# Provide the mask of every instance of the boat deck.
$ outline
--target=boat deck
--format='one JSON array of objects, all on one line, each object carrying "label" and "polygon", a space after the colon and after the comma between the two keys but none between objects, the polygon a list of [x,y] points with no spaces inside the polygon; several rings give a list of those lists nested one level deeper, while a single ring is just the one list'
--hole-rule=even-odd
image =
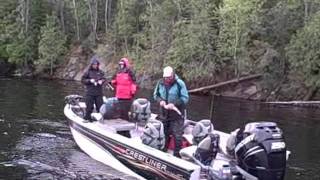
[{"label": "boat deck", "polygon": [[136,124],[132,122],[127,121],[122,119],[111,119],[107,120],[105,119],[98,122],[100,123],[104,126],[110,127],[114,128],[117,132],[122,131],[128,131],[132,130],[136,128]]}]

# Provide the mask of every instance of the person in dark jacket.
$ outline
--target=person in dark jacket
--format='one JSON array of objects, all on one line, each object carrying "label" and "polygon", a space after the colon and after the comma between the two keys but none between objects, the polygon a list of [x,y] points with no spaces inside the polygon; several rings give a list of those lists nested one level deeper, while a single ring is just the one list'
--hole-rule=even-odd
[{"label": "person in dark jacket", "polygon": [[99,69],[100,62],[96,56],[95,56],[91,58],[91,63],[89,68],[84,74],[82,77],[82,83],[86,85],[86,102],[85,100],[86,106],[86,113],[84,119],[91,122],[93,121],[91,118],[91,113],[93,112],[94,106],[95,104],[96,110],[98,113],[103,101],[102,97],[103,95],[102,86],[106,80],[104,76],[104,72]]},{"label": "person in dark jacket", "polygon": [[129,113],[132,102],[134,96],[137,90],[136,79],[134,74],[130,67],[129,59],[125,58],[121,58],[118,64],[119,68],[117,72],[113,77],[111,82],[112,84],[115,88],[115,97],[118,99],[120,111],[120,118],[127,120],[129,120],[128,111]]},{"label": "person in dark jacket", "polygon": [[174,137],[175,143],[174,155],[179,157],[179,152],[181,148],[184,120],[184,114],[186,106],[188,102],[189,98],[188,92],[184,81],[179,78],[174,72],[172,67],[168,66],[163,69],[163,79],[159,80],[157,84],[153,94],[155,100],[159,103],[160,107],[160,112],[158,117],[163,123],[164,127],[164,131],[166,138],[166,145],[164,151],[167,151],[169,138],[171,134]]}]

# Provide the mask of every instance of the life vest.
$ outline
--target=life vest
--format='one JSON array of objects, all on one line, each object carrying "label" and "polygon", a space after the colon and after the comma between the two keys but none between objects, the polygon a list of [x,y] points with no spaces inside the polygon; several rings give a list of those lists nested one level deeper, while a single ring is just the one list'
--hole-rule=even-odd
[{"label": "life vest", "polygon": [[116,86],[116,92],[115,96],[119,99],[129,99],[133,98],[133,97],[136,92],[137,88],[136,84],[132,81],[132,79],[129,74],[130,73],[125,72],[121,72],[117,74],[115,80],[111,82]]}]

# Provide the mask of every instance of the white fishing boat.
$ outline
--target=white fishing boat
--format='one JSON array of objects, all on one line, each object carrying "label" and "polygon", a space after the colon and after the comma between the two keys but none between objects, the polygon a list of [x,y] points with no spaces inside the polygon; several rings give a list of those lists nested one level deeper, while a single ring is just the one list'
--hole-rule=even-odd
[{"label": "white fishing boat", "polygon": [[[163,152],[161,149],[164,145],[161,121],[157,120],[156,115],[150,113],[150,103],[145,99],[138,99],[133,103],[134,107],[131,113],[133,118],[131,122],[120,119],[104,119],[101,113],[93,113],[92,115],[97,121],[90,123],[86,123],[83,118],[85,106],[81,96],[75,95],[66,96],[66,104],[64,109],[64,113],[67,118],[74,139],[80,148],[91,157],[103,163],[127,174],[135,177],[139,179],[175,179],[179,180],[186,179],[194,180],[203,179],[214,179],[223,180],[240,179],[279,180],[284,179],[286,164],[288,157],[288,153],[281,130],[277,127],[276,123],[270,122],[260,122],[250,123],[241,128],[241,137],[237,134],[233,136],[226,133],[214,130],[210,120],[203,120],[198,122],[185,120],[183,140],[187,142],[180,152],[180,157],[175,157],[169,152]],[[236,142],[232,153],[230,152],[230,142]],[[218,151],[212,151],[215,142],[218,142]],[[201,141],[195,142],[198,135],[202,137]]]}]

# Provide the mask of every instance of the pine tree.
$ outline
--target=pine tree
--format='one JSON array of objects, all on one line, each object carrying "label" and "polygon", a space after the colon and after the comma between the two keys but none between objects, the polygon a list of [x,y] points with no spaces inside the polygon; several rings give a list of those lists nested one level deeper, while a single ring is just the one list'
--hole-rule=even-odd
[{"label": "pine tree", "polygon": [[249,60],[247,46],[249,40],[249,34],[253,26],[259,23],[258,15],[265,0],[241,0],[243,1],[235,0],[224,0],[224,4],[220,11],[221,13],[222,21],[220,25],[221,30],[219,36],[220,37],[219,44],[219,54],[223,57],[229,57],[229,58],[234,66],[234,74],[239,77],[244,69],[245,71],[249,63],[250,65]]},{"label": "pine tree", "polygon": [[46,21],[46,25],[41,28],[41,38],[39,44],[39,51],[40,57],[36,64],[37,64],[39,70],[50,70],[50,75],[53,75],[53,71],[57,66],[59,62],[66,50],[66,38],[59,28],[56,17],[54,16],[47,16]]},{"label": "pine tree", "polygon": [[315,15],[313,16],[303,29],[299,30],[297,34],[292,38],[289,44],[286,49],[286,54],[290,63],[291,67],[291,73],[294,75],[298,75],[303,78],[304,83],[309,87],[320,87],[320,54],[319,50],[320,44],[320,11]]},{"label": "pine tree", "polygon": [[182,74],[190,80],[197,79],[205,74],[211,76],[221,68],[222,61],[218,57],[217,48],[217,44],[219,29],[219,7],[222,1],[218,0],[209,0],[199,1],[193,0],[193,1],[185,1],[181,7],[181,13],[179,20],[176,24],[173,32],[174,38],[168,53],[168,61],[180,70]]}]

